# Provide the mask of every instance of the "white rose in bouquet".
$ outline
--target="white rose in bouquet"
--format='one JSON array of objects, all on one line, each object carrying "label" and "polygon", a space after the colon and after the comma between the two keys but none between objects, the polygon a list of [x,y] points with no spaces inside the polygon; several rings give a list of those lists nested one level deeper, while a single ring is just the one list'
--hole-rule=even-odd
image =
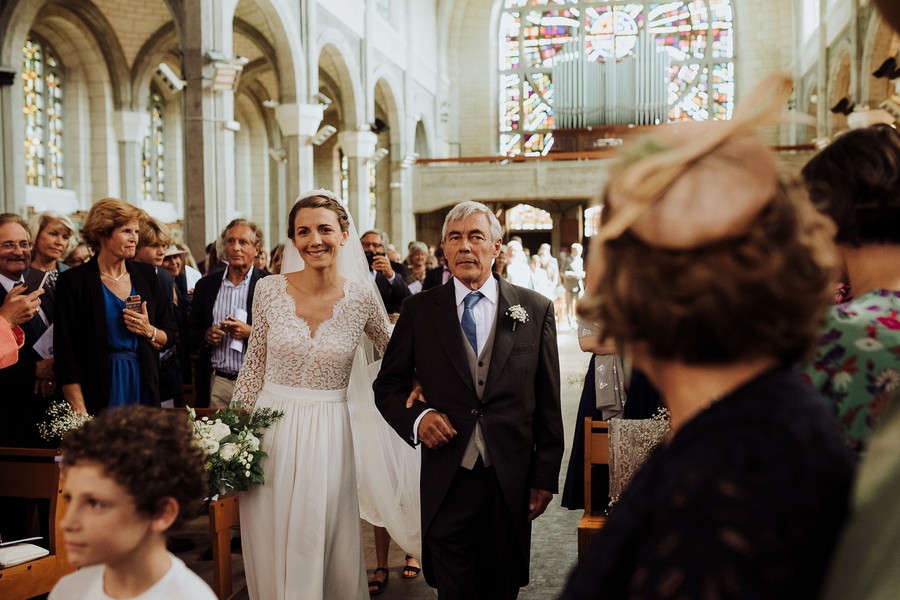
[{"label": "white rose in bouquet", "polygon": [[219,448],[219,444],[217,441],[210,439],[204,439],[202,442],[202,446],[207,455],[211,455],[216,453]]},{"label": "white rose in bouquet", "polygon": [[219,450],[219,454],[221,458],[227,461],[232,460],[239,452],[239,448],[237,444],[229,442],[222,445]]},{"label": "white rose in bouquet", "polygon": [[245,438],[244,443],[245,449],[251,452],[255,452],[259,450],[260,444],[260,440],[254,435],[252,433],[248,433]]},{"label": "white rose in bouquet", "polygon": [[212,425],[209,430],[209,436],[218,442],[223,438],[231,434],[231,429],[228,424],[223,423],[220,419],[216,419],[216,421]]}]

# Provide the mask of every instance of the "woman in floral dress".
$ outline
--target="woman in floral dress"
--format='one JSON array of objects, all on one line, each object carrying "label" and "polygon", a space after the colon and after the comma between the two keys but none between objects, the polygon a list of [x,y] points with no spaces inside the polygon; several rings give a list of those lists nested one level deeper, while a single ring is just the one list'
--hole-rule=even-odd
[{"label": "woman in floral dress", "polygon": [[838,138],[810,161],[802,170],[812,198],[824,213],[834,220],[838,229],[835,239],[849,280],[851,299],[835,306],[830,312],[818,343],[812,364],[806,369],[806,374],[840,420],[848,443],[861,452],[884,412],[888,399],[900,386],[900,232],[900,133],[891,127],[880,125],[851,131]]}]

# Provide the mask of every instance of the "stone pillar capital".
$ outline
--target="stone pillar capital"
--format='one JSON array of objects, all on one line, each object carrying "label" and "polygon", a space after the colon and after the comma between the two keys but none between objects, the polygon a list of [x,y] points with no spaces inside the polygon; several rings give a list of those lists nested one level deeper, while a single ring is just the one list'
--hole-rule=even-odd
[{"label": "stone pillar capital", "polygon": [[142,143],[145,136],[150,125],[150,114],[146,111],[135,111],[119,110],[114,113],[114,124],[117,141],[122,142]]},{"label": "stone pillar capital", "polygon": [[352,131],[340,132],[338,135],[338,142],[344,155],[350,158],[357,158],[366,159],[371,158],[374,154],[377,142],[377,135],[370,131]]},{"label": "stone pillar capital", "polygon": [[323,118],[324,106],[320,104],[305,104],[293,103],[291,104],[282,104],[276,107],[275,116],[282,133],[287,136],[297,136],[310,137],[315,134]]}]

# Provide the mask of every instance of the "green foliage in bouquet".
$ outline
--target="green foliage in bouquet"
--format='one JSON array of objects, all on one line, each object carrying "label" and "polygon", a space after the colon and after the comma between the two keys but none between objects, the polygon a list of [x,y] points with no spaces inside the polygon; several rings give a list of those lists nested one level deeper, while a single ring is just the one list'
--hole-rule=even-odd
[{"label": "green foliage in bouquet", "polygon": [[205,416],[198,419],[195,411],[188,406],[196,440],[206,453],[206,468],[209,475],[209,496],[221,495],[233,491],[247,491],[251,484],[261,485],[265,483],[264,473],[260,462],[268,455],[259,448],[261,440],[266,429],[283,416],[283,412],[265,408],[255,410],[251,413],[242,409],[231,408],[217,412],[214,419]]},{"label": "green foliage in bouquet", "polygon": [[87,422],[92,419],[91,415],[84,413],[75,413],[68,402],[64,400],[57,399],[52,402],[46,411],[49,421],[37,424],[39,435],[44,439],[48,441],[59,441],[71,430],[79,428]]}]

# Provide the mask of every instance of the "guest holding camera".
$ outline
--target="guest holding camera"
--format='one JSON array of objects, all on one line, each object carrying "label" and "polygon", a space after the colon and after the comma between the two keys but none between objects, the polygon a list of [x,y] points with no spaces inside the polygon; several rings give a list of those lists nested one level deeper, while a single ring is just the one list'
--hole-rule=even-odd
[{"label": "guest holding camera", "polygon": [[385,233],[377,230],[369,230],[362,235],[360,239],[369,264],[371,274],[375,281],[388,314],[392,315],[399,314],[402,301],[411,295],[410,291],[405,281],[406,275],[406,269],[401,263],[391,261],[387,258],[385,246],[388,242]]},{"label": "guest holding camera", "polygon": [[55,372],[64,396],[75,412],[96,414],[108,407],[133,404],[159,405],[159,375],[158,366],[159,351],[171,347],[177,336],[171,309],[171,300],[166,297],[151,266],[134,261],[140,225],[148,216],[141,210],[119,199],[107,198],[94,203],[85,220],[80,234],[96,253],[89,262],[61,273],[57,283],[54,326]]}]

